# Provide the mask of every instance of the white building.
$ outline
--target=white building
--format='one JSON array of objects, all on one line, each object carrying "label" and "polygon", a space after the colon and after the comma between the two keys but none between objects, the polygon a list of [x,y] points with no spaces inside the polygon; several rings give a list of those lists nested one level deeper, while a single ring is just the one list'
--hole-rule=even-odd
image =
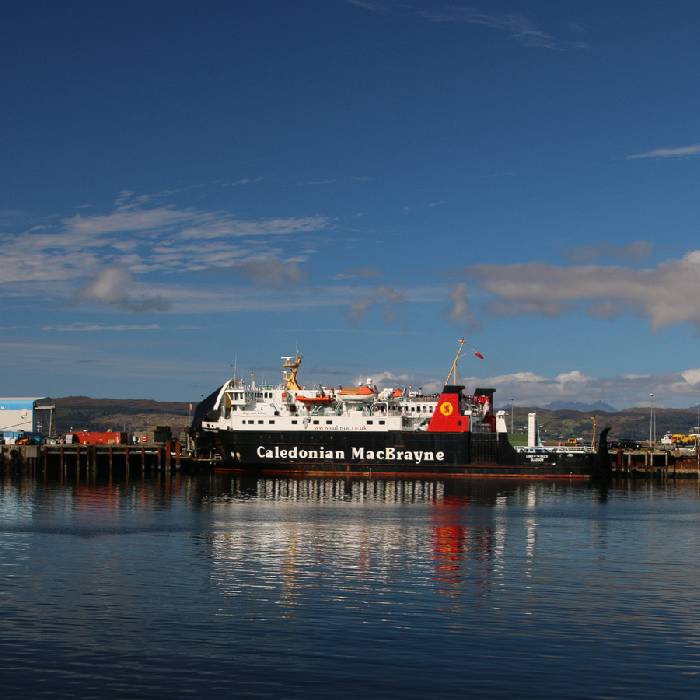
[{"label": "white building", "polygon": [[[41,410],[36,404],[47,397],[10,397],[6,398],[0,397],[0,435],[10,442],[16,437],[20,431],[29,432],[34,432],[38,431],[37,411]],[[46,431],[50,430],[50,425],[42,425],[41,428]]]}]

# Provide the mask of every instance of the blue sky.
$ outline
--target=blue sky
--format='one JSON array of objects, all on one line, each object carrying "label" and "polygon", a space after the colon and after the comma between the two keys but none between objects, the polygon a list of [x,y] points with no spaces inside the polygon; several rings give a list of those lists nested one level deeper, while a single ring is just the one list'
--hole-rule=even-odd
[{"label": "blue sky", "polygon": [[469,353],[461,368],[468,384],[493,384],[501,403],[546,403],[557,399],[604,400],[619,407],[646,404],[651,391],[660,405],[685,406],[700,402],[700,246],[697,239],[700,156],[697,29],[700,25],[698,3],[448,2],[369,0],[240,1],[231,2],[6,3],[2,9],[0,144],[0,358],[5,369],[2,395],[69,395],[199,400],[237,368],[276,381],[280,356],[302,349],[306,383],[346,384],[368,375],[386,384],[436,387],[444,378],[460,335],[486,356],[482,362]]}]

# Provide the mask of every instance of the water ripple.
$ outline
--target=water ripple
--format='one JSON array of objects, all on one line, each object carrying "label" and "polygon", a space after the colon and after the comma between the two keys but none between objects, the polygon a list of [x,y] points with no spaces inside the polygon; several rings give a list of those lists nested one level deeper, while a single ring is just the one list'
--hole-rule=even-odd
[{"label": "water ripple", "polygon": [[696,590],[700,529],[697,524],[700,502],[696,485],[620,485],[603,491],[583,485],[550,483],[246,479],[201,475],[117,483],[42,483],[29,479],[0,481],[0,674],[4,698],[115,697],[357,697],[493,697],[606,698],[697,697],[700,668],[700,603]]}]

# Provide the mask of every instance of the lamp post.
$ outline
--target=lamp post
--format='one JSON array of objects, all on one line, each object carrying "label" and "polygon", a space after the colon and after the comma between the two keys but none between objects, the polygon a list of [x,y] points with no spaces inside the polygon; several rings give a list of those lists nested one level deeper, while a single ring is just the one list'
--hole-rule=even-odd
[{"label": "lamp post", "polygon": [[511,398],[511,428],[510,433],[512,438],[514,434],[514,398]]}]

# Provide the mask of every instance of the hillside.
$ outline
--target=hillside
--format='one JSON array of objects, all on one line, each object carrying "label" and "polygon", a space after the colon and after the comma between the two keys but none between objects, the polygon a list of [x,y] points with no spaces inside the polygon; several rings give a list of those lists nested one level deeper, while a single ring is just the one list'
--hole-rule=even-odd
[{"label": "hillside", "polygon": [[123,430],[130,432],[151,429],[157,425],[170,425],[175,433],[189,426],[188,402],[161,402],[143,399],[125,399],[93,398],[82,396],[70,396],[53,399],[56,409],[57,432],[85,430]]},{"label": "hillside", "polygon": [[[611,427],[610,435],[613,439],[628,438],[643,440],[649,438],[649,407],[636,407],[613,412],[602,411],[586,412],[568,409],[552,410],[534,407],[516,407],[515,412],[516,432],[525,430],[527,425],[527,412],[537,412],[537,419],[544,439],[556,439],[577,436],[589,441],[592,430],[592,417],[595,416],[598,431],[606,427]],[[684,433],[697,424],[698,418],[697,409],[666,409],[656,408],[656,435],[659,439],[665,432]]]}]

